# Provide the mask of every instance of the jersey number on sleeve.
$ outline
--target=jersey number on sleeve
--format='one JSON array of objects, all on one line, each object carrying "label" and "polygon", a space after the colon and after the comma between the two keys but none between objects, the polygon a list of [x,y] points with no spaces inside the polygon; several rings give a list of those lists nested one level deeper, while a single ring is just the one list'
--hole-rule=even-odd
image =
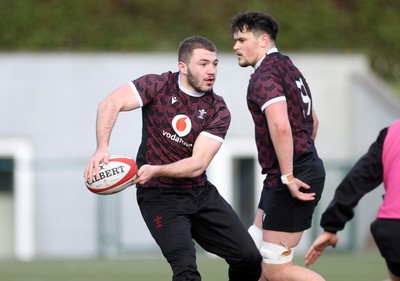
[{"label": "jersey number on sleeve", "polygon": [[[304,118],[305,118],[310,115],[311,111],[311,99],[307,91],[306,86],[305,88],[302,80],[301,78],[298,80],[296,80],[297,87],[300,89],[300,93],[302,98],[302,100],[305,105],[303,112]],[[307,108],[307,110],[304,109]]]}]

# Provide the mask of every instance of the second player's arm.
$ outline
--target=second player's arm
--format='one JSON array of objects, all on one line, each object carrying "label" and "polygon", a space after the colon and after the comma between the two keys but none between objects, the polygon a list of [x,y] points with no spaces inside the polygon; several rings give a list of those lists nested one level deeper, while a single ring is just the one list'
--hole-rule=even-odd
[{"label": "second player's arm", "polygon": [[287,113],[287,106],[285,101],[281,101],[272,104],[265,108],[265,113],[271,137],[282,174],[288,174],[293,172],[293,142],[291,129],[289,119]]},{"label": "second player's arm", "polygon": [[[280,169],[282,175],[293,174],[293,156],[294,152],[292,132],[287,112],[287,105],[285,101],[281,101],[269,105],[265,110],[265,114],[267,119],[271,137],[277,157]],[[294,176],[292,181],[287,186],[292,196],[298,200],[309,201],[315,199],[315,193],[306,193],[299,190],[301,188],[308,189],[311,187]]]},{"label": "second player's arm", "polygon": [[313,125],[313,130],[311,138],[315,141],[317,135],[319,123],[319,120],[314,109],[314,107],[312,110],[313,122],[314,120]]}]

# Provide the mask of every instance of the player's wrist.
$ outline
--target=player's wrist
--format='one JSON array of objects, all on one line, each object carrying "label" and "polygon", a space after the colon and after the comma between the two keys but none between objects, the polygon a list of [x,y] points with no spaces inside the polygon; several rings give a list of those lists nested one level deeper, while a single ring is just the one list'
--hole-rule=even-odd
[{"label": "player's wrist", "polygon": [[283,184],[288,185],[294,181],[294,176],[292,172],[287,174],[282,174],[281,176],[281,180]]}]

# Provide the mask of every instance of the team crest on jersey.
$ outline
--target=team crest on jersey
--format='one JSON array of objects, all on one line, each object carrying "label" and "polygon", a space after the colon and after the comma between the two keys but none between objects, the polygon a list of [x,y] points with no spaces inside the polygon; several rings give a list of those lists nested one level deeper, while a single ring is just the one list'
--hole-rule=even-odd
[{"label": "team crest on jersey", "polygon": [[203,119],[204,119],[204,116],[207,112],[203,109],[199,110],[198,109],[199,114],[198,118]]},{"label": "team crest on jersey", "polygon": [[184,115],[181,114],[174,117],[172,121],[172,126],[177,135],[180,137],[186,136],[190,131],[192,127],[192,124],[190,119],[188,116]]}]

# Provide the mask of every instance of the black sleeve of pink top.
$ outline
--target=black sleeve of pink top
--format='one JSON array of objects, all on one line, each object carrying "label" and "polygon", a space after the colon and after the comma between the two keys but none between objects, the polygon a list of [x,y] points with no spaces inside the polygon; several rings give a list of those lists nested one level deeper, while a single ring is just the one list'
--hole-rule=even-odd
[{"label": "black sleeve of pink top", "polygon": [[354,217],[354,209],[363,196],[377,187],[383,182],[383,174],[382,157],[383,145],[388,129],[389,128],[384,128],[379,134],[375,142],[372,143],[367,153],[365,154],[357,161],[346,175],[337,188],[335,192],[334,197],[323,214],[322,215],[320,225],[326,231],[334,233],[343,229],[346,223]]}]

